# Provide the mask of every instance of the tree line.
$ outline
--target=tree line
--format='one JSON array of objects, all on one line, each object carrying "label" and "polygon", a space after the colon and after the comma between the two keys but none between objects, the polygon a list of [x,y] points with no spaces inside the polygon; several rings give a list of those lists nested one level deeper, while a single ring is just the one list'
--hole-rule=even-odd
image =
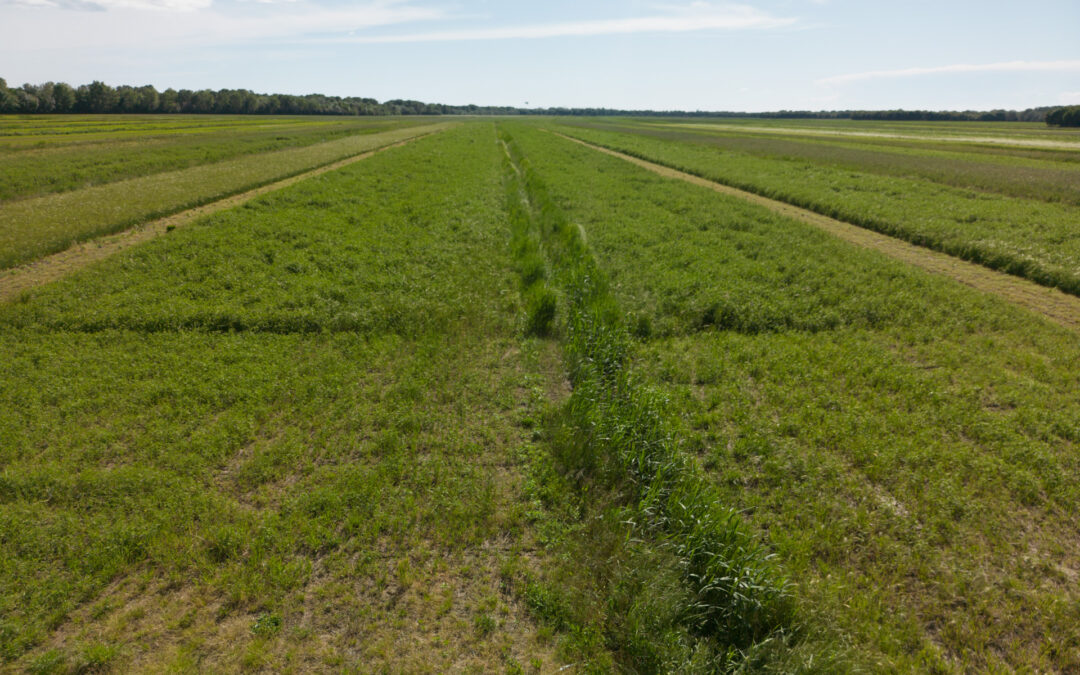
[{"label": "tree line", "polygon": [[397,99],[380,102],[373,98],[328,96],[320,94],[297,95],[256,93],[245,89],[195,90],[170,88],[160,92],[152,85],[114,87],[99,81],[74,87],[63,82],[49,82],[12,88],[0,77],[0,113],[30,114],[47,113],[144,114],[152,113],[195,114],[388,115],[536,115],[690,117],[746,117],[788,119],[919,120],[924,121],[1030,121],[1073,126],[1080,124],[1080,107],[1064,108],[1037,107],[1025,110],[959,111],[916,111],[896,110],[874,111],[782,111],[753,113],[721,111],[629,110],[606,108],[520,108],[504,106],[450,105]]},{"label": "tree line", "polygon": [[1046,117],[1046,121],[1048,125],[1074,127],[1080,127],[1080,105],[1060,107],[1049,112]]},{"label": "tree line", "polygon": [[399,99],[380,102],[372,98],[327,96],[321,94],[297,95],[256,93],[246,89],[196,90],[170,88],[159,92],[151,85],[114,87],[98,81],[76,87],[63,83],[25,84],[17,88],[9,88],[4,80],[0,77],[0,113],[36,114],[41,113],[143,114],[151,113],[192,114],[254,114],[333,115],[436,115],[459,114],[515,114],[515,109],[507,107],[455,106]]}]

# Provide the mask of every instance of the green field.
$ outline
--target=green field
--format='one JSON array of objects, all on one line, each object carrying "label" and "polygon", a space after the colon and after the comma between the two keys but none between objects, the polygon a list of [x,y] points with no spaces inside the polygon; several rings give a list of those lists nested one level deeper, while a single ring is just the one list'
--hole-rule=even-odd
[{"label": "green field", "polygon": [[[122,173],[112,176],[115,180],[98,185],[0,204],[0,270],[62,250],[75,243],[121,230],[138,223],[193,207],[374,149],[434,131],[441,126],[430,124],[401,124],[387,130],[356,128],[339,138],[284,149],[249,152],[234,158],[217,161],[206,160],[194,166],[160,171],[122,180]],[[50,174],[60,175],[66,169],[64,157],[47,157],[43,168]],[[138,148],[123,151],[124,170],[138,163]]]},{"label": "green field", "polygon": [[[0,665],[0,669],[33,672],[558,672],[1070,672],[1080,669],[1080,345],[1076,334],[1011,301],[927,273],[742,200],[654,173],[557,135],[554,131],[778,198],[1073,292],[1080,279],[1075,185],[1080,151],[987,142],[1076,139],[1026,124],[719,121],[533,119],[355,123],[294,118],[28,117],[3,127],[0,154],[33,153],[11,174],[49,194],[0,201],[0,257],[9,267],[169,212],[397,141],[409,142],[209,216],[0,304]],[[90,188],[74,176],[102,160]],[[826,136],[837,129],[905,137]]]},{"label": "green field", "polygon": [[59,116],[42,123],[39,118],[31,116],[19,118],[9,116],[0,118],[0,203],[83,188],[114,181],[211,163],[236,157],[316,144],[352,135],[376,133],[417,123],[398,120],[331,120],[304,118],[279,118],[264,120],[210,116],[195,123],[190,118],[166,116],[151,123],[137,117],[130,119],[101,116],[97,123],[71,124]]},{"label": "green field", "polygon": [[[711,126],[703,133],[654,134],[661,125],[564,127],[560,130],[579,138],[875,230],[1075,294],[1080,295],[1080,207],[1075,200],[1080,186],[1079,147],[1061,153],[1061,158],[1034,160],[1020,156],[1009,157],[1003,165],[1001,155],[948,160],[925,148],[890,158],[891,148],[849,148],[834,143],[805,146],[792,142],[750,148],[744,136],[736,136],[730,148],[728,136],[713,135]],[[973,143],[952,141],[949,147],[963,153]],[[1022,143],[1022,135],[1011,139]]]}]

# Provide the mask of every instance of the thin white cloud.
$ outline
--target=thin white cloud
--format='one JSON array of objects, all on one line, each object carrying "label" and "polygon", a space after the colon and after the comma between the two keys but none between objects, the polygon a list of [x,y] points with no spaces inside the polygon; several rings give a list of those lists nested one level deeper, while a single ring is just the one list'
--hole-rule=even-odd
[{"label": "thin white cloud", "polygon": [[65,9],[101,11],[131,9],[138,10],[191,11],[209,8],[214,0],[9,0],[3,4]]},{"label": "thin white cloud", "polygon": [[473,28],[390,35],[355,35],[319,39],[318,42],[340,42],[368,44],[529,39],[646,33],[683,32],[710,30],[768,29],[790,26],[796,22],[795,18],[776,17],[746,5],[729,4],[717,5],[701,2],[695,2],[681,7],[668,7],[670,14],[655,16],[480,28]]},{"label": "thin white cloud", "polygon": [[1080,90],[1075,92],[1063,92],[1059,97],[1059,102],[1067,105],[1080,104]]},{"label": "thin white cloud", "polygon": [[1080,60],[1064,60],[1060,61],[1015,61],[986,64],[956,64],[943,66],[871,71],[833,76],[817,80],[817,84],[844,84],[854,82],[879,79],[914,77],[939,74],[997,72],[1003,73],[1014,72],[1069,72],[1080,73]]},{"label": "thin white cloud", "polygon": [[[293,41],[312,35],[341,33],[414,22],[444,19],[446,15],[442,9],[386,0],[340,7],[327,7],[304,1],[248,4],[251,11],[221,12],[215,7],[182,7],[211,0],[104,0],[114,4],[105,11],[73,12],[71,3],[63,6],[54,3],[70,0],[51,0],[54,4],[43,7],[7,4],[9,9],[0,12],[0,24],[6,20],[19,28],[0,41],[0,52],[19,53],[47,49],[195,47],[205,45],[236,45],[264,40]],[[155,10],[170,9],[175,11],[148,11],[150,3],[156,3]]]}]

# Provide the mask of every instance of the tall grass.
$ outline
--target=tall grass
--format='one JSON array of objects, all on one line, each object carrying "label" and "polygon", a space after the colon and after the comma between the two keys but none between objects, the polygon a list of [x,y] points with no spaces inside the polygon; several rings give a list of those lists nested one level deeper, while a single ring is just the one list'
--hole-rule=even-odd
[{"label": "tall grass", "polygon": [[[521,272],[537,268],[537,258],[543,255],[551,271],[549,280],[540,275],[522,283],[528,288],[550,283],[562,298],[561,341],[573,389],[563,413],[571,428],[558,451],[565,468],[589,476],[615,494],[622,521],[611,525],[625,527],[628,538],[646,542],[669,557],[685,592],[678,596],[673,619],[687,648],[680,662],[656,660],[662,652],[670,659],[672,649],[662,644],[664,635],[636,636],[638,643],[618,645],[633,668],[658,669],[723,670],[737,667],[757,645],[790,635],[796,619],[787,581],[770,554],[743,529],[738,514],[720,503],[717,494],[692,461],[681,452],[661,398],[636,378],[627,360],[631,338],[605,278],[577,226],[569,222],[507,132],[502,132],[514,170],[507,170],[515,252]],[[712,655],[702,663],[695,662],[694,653]]]}]

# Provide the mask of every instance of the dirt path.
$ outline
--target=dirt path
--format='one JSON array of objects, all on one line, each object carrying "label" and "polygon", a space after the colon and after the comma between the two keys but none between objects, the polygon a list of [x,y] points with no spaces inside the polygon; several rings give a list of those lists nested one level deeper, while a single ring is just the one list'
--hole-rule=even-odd
[{"label": "dirt path", "polygon": [[258,196],[287,187],[296,183],[343,167],[389,149],[401,146],[439,131],[434,131],[397,142],[325,165],[309,171],[213,202],[139,225],[115,234],[99,237],[29,263],[0,272],[0,302],[10,301],[25,291],[65,276],[92,263],[108,257],[119,251],[155,238],[171,230],[188,224],[203,216],[238,205]]},{"label": "dirt path", "polygon": [[1041,285],[897,239],[848,223],[830,218],[786,203],[727,186],[690,174],[588,143],[556,132],[551,132],[565,139],[630,162],[666,177],[679,179],[761,205],[777,213],[814,226],[853,244],[879,251],[893,258],[928,271],[948,277],[973,288],[995,295],[1007,301],[1040,314],[1060,325],[1080,331],[1080,298]]},{"label": "dirt path", "polygon": [[704,124],[667,123],[656,126],[692,129],[708,129],[732,132],[746,131],[756,133],[766,133],[788,135],[859,137],[944,142],[968,143],[1002,145],[1023,147],[1080,150],[1080,142],[986,136],[944,136],[861,131],[798,128],[792,127],[774,127]]}]

